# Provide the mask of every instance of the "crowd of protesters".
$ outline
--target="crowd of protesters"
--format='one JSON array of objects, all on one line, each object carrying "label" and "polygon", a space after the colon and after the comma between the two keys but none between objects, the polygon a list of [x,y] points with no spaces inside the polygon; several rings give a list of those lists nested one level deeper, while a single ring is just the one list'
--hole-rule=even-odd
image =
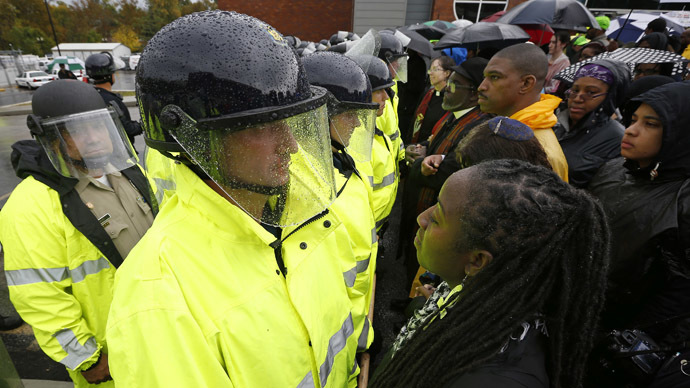
[{"label": "crowd of protesters", "polygon": [[[146,144],[145,169],[138,164],[129,115],[88,83],[60,79],[36,91],[27,124],[34,139],[13,145],[12,164],[22,181],[0,213],[0,233],[11,300],[47,355],[66,366],[76,386],[163,387],[540,387],[690,387],[690,189],[690,81],[684,81],[688,62],[632,63],[606,57],[627,46],[606,36],[609,19],[600,15],[585,34],[557,29],[542,47],[532,42],[469,49],[461,47],[418,53],[395,28],[358,35],[342,31],[315,45],[282,35],[257,18],[230,12],[212,11],[183,16],[162,29],[148,43],[137,69],[136,90]],[[376,323],[372,318],[377,263],[396,199],[401,202],[399,243],[407,285],[398,291],[410,317],[376,368],[368,369]],[[663,19],[656,19],[633,46],[690,57],[690,33],[669,34]],[[99,77],[112,84],[112,61],[105,57]]]}]

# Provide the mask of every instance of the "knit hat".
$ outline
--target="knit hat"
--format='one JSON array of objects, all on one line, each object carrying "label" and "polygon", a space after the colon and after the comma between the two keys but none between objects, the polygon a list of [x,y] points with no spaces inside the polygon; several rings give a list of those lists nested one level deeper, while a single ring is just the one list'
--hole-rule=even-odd
[{"label": "knit hat", "polygon": [[584,36],[585,35],[580,35],[572,42],[573,46],[581,46],[585,45],[591,41]]},{"label": "knit hat", "polygon": [[606,30],[609,28],[610,24],[610,18],[606,16],[602,15],[603,16],[598,16],[595,18],[597,21],[600,27],[600,29],[605,30]]}]

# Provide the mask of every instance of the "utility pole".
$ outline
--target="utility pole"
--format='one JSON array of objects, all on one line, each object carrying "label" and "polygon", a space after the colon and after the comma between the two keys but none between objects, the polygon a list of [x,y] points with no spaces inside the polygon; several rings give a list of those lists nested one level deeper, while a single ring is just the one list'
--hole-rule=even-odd
[{"label": "utility pole", "polygon": [[49,0],[44,0],[49,19],[49,20],[54,37],[59,56],[61,56],[61,53],[58,40],[52,20],[49,8],[48,1]]}]

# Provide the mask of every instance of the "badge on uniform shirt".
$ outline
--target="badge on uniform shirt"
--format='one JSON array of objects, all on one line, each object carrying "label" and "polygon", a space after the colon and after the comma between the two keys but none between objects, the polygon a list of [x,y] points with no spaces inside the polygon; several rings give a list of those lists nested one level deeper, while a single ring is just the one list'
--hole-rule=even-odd
[{"label": "badge on uniform shirt", "polygon": [[106,213],[106,214],[99,218],[98,220],[99,222],[104,228],[108,226],[109,225],[109,221],[111,217],[112,216],[108,213]]}]

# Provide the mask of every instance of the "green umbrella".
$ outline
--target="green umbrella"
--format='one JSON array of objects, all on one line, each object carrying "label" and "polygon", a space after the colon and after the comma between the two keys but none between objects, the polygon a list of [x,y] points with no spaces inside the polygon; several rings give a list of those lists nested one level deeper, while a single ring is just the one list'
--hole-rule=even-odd
[{"label": "green umbrella", "polygon": [[447,30],[448,29],[455,29],[458,27],[457,26],[450,22],[441,20],[433,20],[422,23],[425,25],[434,27]]},{"label": "green umbrella", "polygon": [[83,70],[85,66],[85,62],[80,59],[75,57],[64,56],[54,58],[52,62],[48,66],[48,72],[52,72],[54,65],[65,64],[69,70]]}]

